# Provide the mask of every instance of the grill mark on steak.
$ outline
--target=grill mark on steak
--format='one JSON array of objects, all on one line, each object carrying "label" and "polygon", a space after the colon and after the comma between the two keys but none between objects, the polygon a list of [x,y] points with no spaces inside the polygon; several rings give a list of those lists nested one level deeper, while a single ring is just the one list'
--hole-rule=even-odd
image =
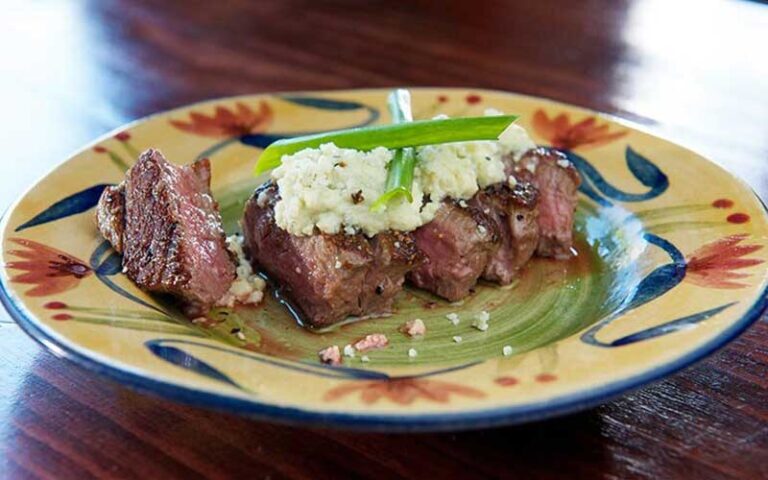
[{"label": "grill mark on steak", "polygon": [[433,220],[417,229],[414,234],[416,245],[426,257],[426,261],[408,274],[408,279],[416,286],[429,291],[450,301],[456,301],[470,294],[472,289],[483,272],[489,260],[498,249],[501,243],[499,227],[488,214],[484,213],[482,209],[472,205],[463,208],[454,200],[445,200],[436,213]]},{"label": "grill mark on steak", "polygon": [[150,149],[143,153],[119,186],[105,189],[97,207],[97,223],[102,235],[121,253],[124,273],[142,289],[151,292],[171,294],[179,299],[186,313],[191,316],[203,315],[227,291],[235,276],[235,267],[226,246],[218,208],[210,193],[210,165],[207,158],[188,166],[176,166],[168,162],[158,150]]},{"label": "grill mark on steak", "polygon": [[581,178],[577,170],[564,154],[554,149],[543,147],[539,147],[527,151],[517,163],[510,158],[505,158],[508,173],[514,174],[519,179],[533,183],[539,191],[538,220],[540,235],[536,253],[541,256],[562,259],[570,258],[572,254],[574,214],[578,200],[577,196]]},{"label": "grill mark on steak", "polygon": [[386,232],[367,239],[364,235],[326,234],[316,231],[312,236],[295,236],[278,227],[274,217],[274,207],[279,198],[278,188],[274,183],[268,182],[256,190],[246,205],[242,225],[249,259],[281,287],[280,295],[288,300],[297,312],[303,322],[314,327],[324,327],[342,320],[348,316],[379,315],[391,313],[394,296],[402,289],[405,274],[422,261],[422,256],[416,248],[412,233]]},{"label": "grill mark on steak", "polygon": [[538,190],[529,182],[518,181],[512,188],[505,184],[496,184],[479,191],[468,203],[490,216],[500,231],[500,246],[490,257],[481,276],[487,280],[497,282],[503,285],[511,283],[521,268],[530,260],[536,249],[539,241],[538,212]]}]

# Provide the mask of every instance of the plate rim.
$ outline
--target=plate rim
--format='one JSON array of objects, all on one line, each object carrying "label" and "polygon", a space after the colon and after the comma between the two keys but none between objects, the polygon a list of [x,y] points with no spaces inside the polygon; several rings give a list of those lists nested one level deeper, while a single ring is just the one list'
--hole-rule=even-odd
[{"label": "plate rim", "polygon": [[[394,432],[422,432],[468,430],[522,424],[577,412],[602,404],[695,364],[725,346],[758,321],[768,306],[768,284],[763,288],[757,299],[744,314],[716,336],[686,354],[637,374],[591,388],[524,404],[450,412],[410,414],[404,413],[327,412],[264,402],[254,398],[243,398],[187,386],[141,374],[105,361],[81,351],[71,342],[57,338],[42,325],[18,303],[4,276],[0,274],[0,301],[11,317],[24,332],[56,357],[66,359],[84,370],[93,372],[139,391],[188,405],[210,408],[268,421],[292,425],[326,427],[355,430]],[[371,88],[306,90],[262,92],[210,98],[156,112],[126,123],[73,150],[66,158],[49,169],[19,195],[6,210],[0,223],[0,235],[5,230],[10,215],[24,198],[45,179],[79,153],[125,129],[164,114],[205,104],[258,96],[278,96],[284,94],[303,94],[384,91],[386,87]],[[511,95],[568,106],[628,127],[690,151],[723,171],[753,195],[762,209],[762,214],[768,218],[768,207],[750,185],[719,163],[679,143],[651,131],[646,125],[615,115],[596,111],[590,108],[550,98],[496,89],[465,87],[418,86],[409,88],[415,90],[443,90],[488,92]]]},{"label": "plate rim", "polygon": [[23,331],[56,357],[63,358],[83,368],[138,390],[196,407],[206,407],[268,421],[303,426],[333,427],[342,429],[395,432],[424,432],[468,430],[522,424],[577,412],[599,405],[693,365],[728,344],[759,319],[768,305],[768,287],[764,288],[759,298],[741,317],[722,332],[686,355],[636,375],[571,394],[556,396],[549,400],[512,406],[447,413],[419,414],[401,414],[320,412],[296,407],[279,406],[254,399],[239,398],[215,392],[202,390],[142,375],[112,364],[102,362],[57,339],[43,329],[20,308],[6,289],[5,281],[0,277],[0,302]]}]

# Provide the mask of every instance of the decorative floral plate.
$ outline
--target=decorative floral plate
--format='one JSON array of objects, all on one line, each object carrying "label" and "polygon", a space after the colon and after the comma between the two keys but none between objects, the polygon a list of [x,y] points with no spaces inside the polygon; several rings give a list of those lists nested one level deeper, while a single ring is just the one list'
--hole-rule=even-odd
[{"label": "decorative floral plate", "polygon": [[[64,162],[32,188],[5,215],[2,225],[2,301],[21,327],[57,355],[131,385],[183,401],[279,421],[370,429],[421,430],[472,428],[529,421],[586,408],[685,367],[727,343],[758,318],[766,303],[768,223],[763,205],[743,182],[696,154],[615,119],[551,101],[494,91],[450,89],[414,89],[415,117],[478,115],[490,107],[516,114],[538,143],[561,149],[579,169],[583,179],[576,224],[578,256],[567,263],[535,258],[512,287],[481,284],[471,298],[451,305],[418,290],[406,290],[396,301],[397,312],[389,318],[355,322],[319,334],[300,329],[271,297],[261,308],[218,309],[205,323],[191,324],[164,300],[144,294],[122,275],[120,258],[96,232],[93,208],[104,187],[119,182],[142,149],[156,147],[177,164],[208,156],[213,166],[213,191],[220,204],[228,233],[237,231],[243,203],[260,180],[250,176],[261,149],[278,138],[387,121],[386,90],[333,91],[247,96],[201,103],[146,118],[102,138]],[[386,333],[390,347],[345,360],[341,367],[319,365],[316,352],[327,345],[346,345],[369,333]],[[397,332],[399,325],[418,316],[429,329],[424,339],[412,339]],[[484,310],[490,313],[490,328],[484,332],[471,327],[473,317]]]}]

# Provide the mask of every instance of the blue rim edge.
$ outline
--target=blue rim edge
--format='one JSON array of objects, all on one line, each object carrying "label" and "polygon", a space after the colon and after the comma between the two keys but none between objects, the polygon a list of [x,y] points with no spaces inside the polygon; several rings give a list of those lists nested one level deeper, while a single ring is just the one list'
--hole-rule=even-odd
[{"label": "blue rim edge", "polygon": [[418,415],[393,415],[320,412],[290,407],[282,407],[194,389],[155,379],[105,364],[80,352],[57,340],[42,329],[18,307],[6,289],[5,279],[0,279],[0,300],[11,316],[27,334],[56,356],[69,360],[80,366],[139,390],[191,405],[208,407],[261,419],[297,425],[379,431],[435,431],[466,430],[525,423],[576,412],[596,406],[689,366],[724,346],[738,336],[757,320],[768,305],[768,287],[764,288],[759,298],[742,317],[719,335],[700,347],[669,363],[630,378],[606,384],[596,388],[535,403],[467,412]]}]

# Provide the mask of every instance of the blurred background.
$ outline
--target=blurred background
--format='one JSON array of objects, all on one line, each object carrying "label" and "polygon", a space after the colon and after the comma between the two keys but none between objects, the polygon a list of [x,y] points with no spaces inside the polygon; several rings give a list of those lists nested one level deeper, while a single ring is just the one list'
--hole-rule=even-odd
[{"label": "blurred background", "polygon": [[586,0],[577,2],[544,0],[385,1],[111,0],[4,0],[0,34],[0,98],[6,112],[0,118],[0,137],[8,156],[0,164],[0,176],[15,180],[0,192],[0,204],[5,206],[27,186],[80,145],[124,123],[158,111],[207,98],[270,91],[404,85],[470,86],[502,89],[548,97],[608,112],[640,123],[710,157],[744,177],[768,199],[768,182],[761,168],[768,159],[768,67],[765,50],[768,39],[768,6],[743,0]]}]

